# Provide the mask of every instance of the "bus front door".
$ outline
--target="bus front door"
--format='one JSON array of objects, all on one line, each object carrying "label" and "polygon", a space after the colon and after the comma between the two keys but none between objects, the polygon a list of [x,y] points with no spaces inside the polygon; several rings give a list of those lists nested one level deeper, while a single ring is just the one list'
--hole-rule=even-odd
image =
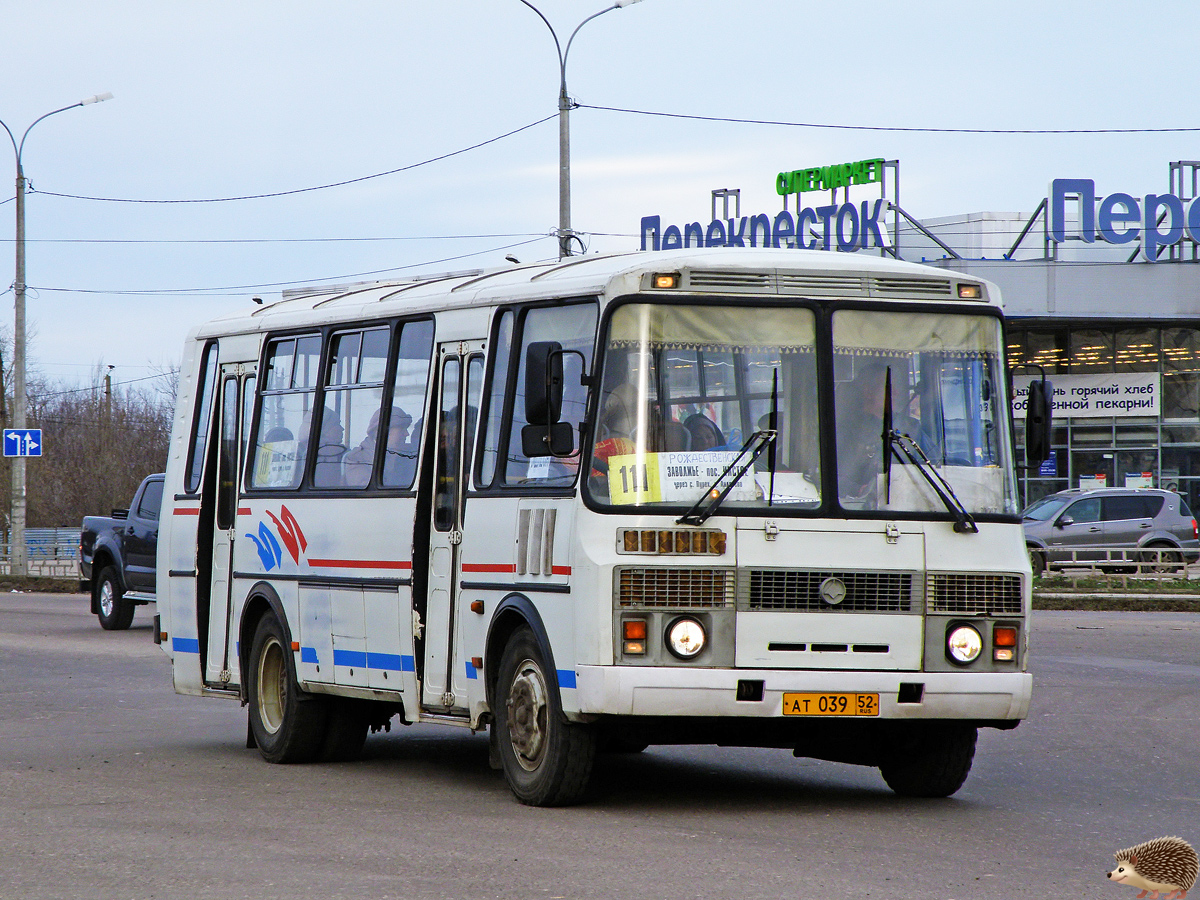
[{"label": "bus front door", "polygon": [[436,413],[430,426],[434,429],[434,458],[432,466],[432,483],[425,486],[432,494],[430,517],[426,599],[423,614],[423,649],[421,653],[421,708],[440,714],[466,715],[467,697],[460,671],[464,668],[458,646],[461,551],[465,483],[469,475],[469,460],[481,392],[483,369],[482,342],[455,342],[439,345]]},{"label": "bus front door", "polygon": [[245,434],[254,393],[254,376],[247,372],[252,367],[240,363],[221,365],[218,398],[217,422],[219,431],[216,451],[215,482],[205,491],[202,503],[211,503],[213,508],[210,587],[207,608],[198,612],[207,613],[207,639],[201,636],[205,644],[204,683],[218,687],[228,686],[232,676],[230,626],[232,615],[232,579],[238,511],[240,475],[246,445]]}]

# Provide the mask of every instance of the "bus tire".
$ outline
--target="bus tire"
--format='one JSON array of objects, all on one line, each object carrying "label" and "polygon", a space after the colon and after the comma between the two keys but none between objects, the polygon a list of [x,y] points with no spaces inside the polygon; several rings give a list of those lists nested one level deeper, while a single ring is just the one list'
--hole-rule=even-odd
[{"label": "bus tire", "polygon": [[884,780],[896,794],[906,797],[941,798],[954,794],[964,783],[972,765],[977,736],[977,727],[970,725],[948,723],[943,725],[930,724],[909,735],[909,739],[899,741],[899,748],[879,766]]},{"label": "bus tire", "polygon": [[369,713],[366,701],[344,698],[335,698],[327,701],[328,715],[325,728],[325,732],[318,758],[325,762],[349,762],[359,758],[368,733],[369,723]]},{"label": "bus tire", "polygon": [[326,730],[327,706],[325,699],[300,691],[295,674],[293,654],[288,645],[281,625],[274,613],[266,613],[258,623],[251,648],[248,676],[249,718],[254,739],[263,758],[272,763],[306,762],[314,759],[321,749]]},{"label": "bus tire", "polygon": [[549,667],[531,630],[526,626],[515,631],[507,643],[500,662],[496,692],[494,727],[499,734],[497,744],[505,777],[514,796],[522,803],[533,806],[562,806],[579,802],[587,787],[596,755],[596,735],[590,727],[568,722],[563,714],[556,682],[546,677]]},{"label": "bus tire", "polygon": [[135,605],[125,600],[114,566],[108,566],[101,571],[96,581],[96,604],[97,614],[101,627],[105,630],[124,630],[129,628],[134,617]]}]

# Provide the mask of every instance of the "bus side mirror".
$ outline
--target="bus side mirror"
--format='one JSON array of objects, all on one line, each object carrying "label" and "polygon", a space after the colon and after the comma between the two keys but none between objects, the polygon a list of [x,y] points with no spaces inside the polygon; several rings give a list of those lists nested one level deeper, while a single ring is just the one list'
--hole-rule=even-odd
[{"label": "bus side mirror", "polygon": [[549,426],[539,425],[527,425],[522,428],[522,452],[528,458],[546,456],[563,457],[570,456],[574,451],[573,429],[569,422],[559,422]]},{"label": "bus side mirror", "polygon": [[560,343],[552,341],[532,342],[527,348],[525,364],[526,375],[525,384],[525,419],[530,425],[551,426],[560,422],[563,396],[563,351]]},{"label": "bus side mirror", "polygon": [[1037,469],[1050,457],[1052,429],[1053,385],[1044,379],[1030,381],[1027,396],[1026,423],[1025,435],[1026,439],[1026,471],[1032,471]]},{"label": "bus side mirror", "polygon": [[525,417],[528,424],[522,430],[522,450],[526,457],[552,456],[559,457],[569,456],[574,450],[573,426],[568,422],[560,422],[564,389],[563,360],[564,352],[560,343],[554,341],[532,342],[527,348],[525,363]]}]

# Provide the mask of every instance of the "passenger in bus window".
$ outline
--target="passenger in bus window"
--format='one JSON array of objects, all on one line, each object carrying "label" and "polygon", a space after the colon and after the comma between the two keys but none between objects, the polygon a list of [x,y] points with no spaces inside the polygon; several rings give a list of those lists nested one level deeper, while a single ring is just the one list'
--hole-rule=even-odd
[{"label": "passenger in bus window", "polygon": [[719,427],[706,414],[697,412],[689,416],[683,423],[690,436],[690,450],[699,451],[711,450],[724,447],[727,442]]},{"label": "passenger in bus window", "polygon": [[399,407],[392,407],[389,417],[382,482],[386,486],[407,487],[411,485],[416,467],[416,436],[409,436],[412,417]]},{"label": "passenger in bus window", "polygon": [[[342,443],[344,432],[334,411],[326,407],[321,412],[321,420],[314,472],[314,485],[321,487],[337,487],[342,486],[341,460],[347,449]],[[311,429],[311,414],[305,416],[301,429],[301,448],[307,447],[308,434]],[[303,465],[302,456],[298,464]]]},{"label": "passenger in bus window", "polygon": [[593,467],[591,474],[593,478],[604,478],[607,474],[607,461],[610,457],[631,454],[636,451],[632,436],[636,421],[636,390],[631,384],[625,383],[617,386],[606,398],[603,411],[600,417],[593,454]]},{"label": "passenger in bus window", "polygon": [[836,413],[837,456],[839,495],[843,501],[856,508],[875,508],[877,478],[882,472],[882,435],[886,372],[887,366],[881,362],[873,361],[868,363],[859,363],[853,379],[839,386]]}]

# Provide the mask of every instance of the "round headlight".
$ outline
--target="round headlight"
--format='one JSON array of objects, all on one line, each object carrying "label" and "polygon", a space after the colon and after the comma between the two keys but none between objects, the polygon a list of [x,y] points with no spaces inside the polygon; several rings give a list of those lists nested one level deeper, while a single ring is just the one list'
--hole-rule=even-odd
[{"label": "round headlight", "polygon": [[704,629],[700,622],[693,618],[683,617],[674,620],[667,628],[666,637],[666,642],[670,652],[678,658],[687,660],[695,658],[706,647],[707,637]]},{"label": "round headlight", "polygon": [[983,642],[980,634],[977,629],[969,625],[958,625],[949,632],[947,639],[947,652],[952,661],[964,665],[973,662],[981,653],[983,646]]}]

